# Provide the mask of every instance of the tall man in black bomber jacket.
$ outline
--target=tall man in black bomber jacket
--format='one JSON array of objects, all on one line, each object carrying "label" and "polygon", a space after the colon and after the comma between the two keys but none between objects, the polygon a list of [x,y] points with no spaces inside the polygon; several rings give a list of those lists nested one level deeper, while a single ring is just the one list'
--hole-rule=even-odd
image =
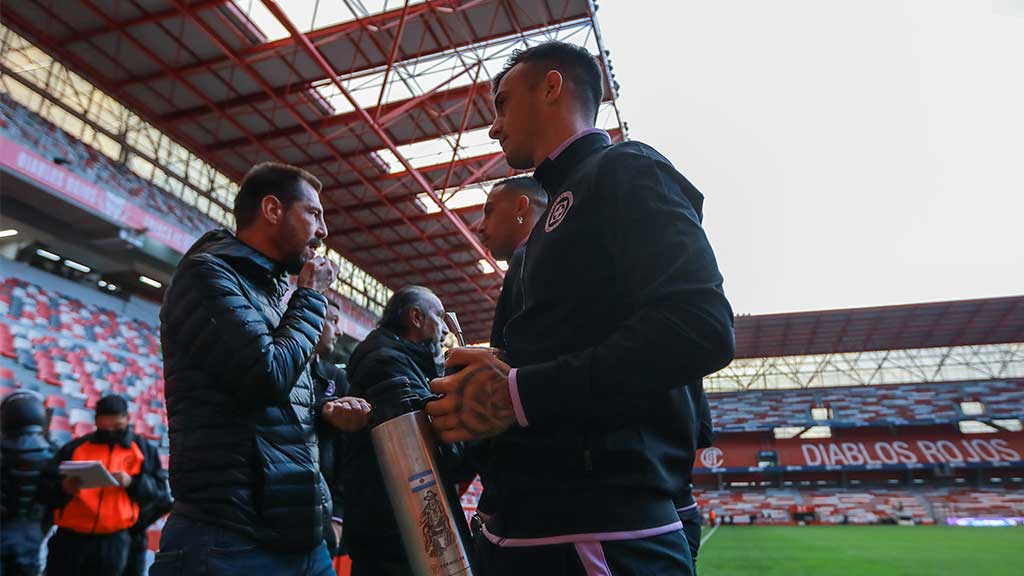
[{"label": "tall man in black bomber jacket", "polygon": [[526,244],[523,265],[523,309],[505,323],[505,363],[489,350],[455,349],[445,365],[460,372],[432,381],[431,389],[445,398],[426,405],[439,436],[449,442],[494,436],[487,467],[494,514],[481,530],[490,544],[481,555],[479,569],[485,576],[521,574],[693,574],[691,556],[674,501],[685,491],[698,442],[698,411],[703,377],[729,364],[734,354],[732,316],[712,249],[701,226],[702,195],[661,154],[638,141],[612,145],[607,134],[593,127],[602,94],[602,75],[593,57],[580,47],[549,42],[515,54],[494,81],[496,118],[489,134],[500,142],[510,167],[535,169],[534,175],[550,195],[549,207]]}]

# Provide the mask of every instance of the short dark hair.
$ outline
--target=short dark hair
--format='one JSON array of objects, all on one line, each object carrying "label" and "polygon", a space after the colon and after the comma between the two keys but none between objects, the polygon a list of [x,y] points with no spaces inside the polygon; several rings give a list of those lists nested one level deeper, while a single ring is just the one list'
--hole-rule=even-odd
[{"label": "short dark hair", "polygon": [[530,200],[534,210],[543,211],[547,206],[549,200],[547,193],[533,176],[523,175],[504,179],[495,183],[492,188],[505,187],[511,188],[522,191]]},{"label": "short dark hair", "polygon": [[525,50],[515,50],[506,62],[503,69],[493,79],[492,90],[496,93],[501,80],[513,67],[519,64],[534,63],[545,66],[547,70],[556,69],[573,87],[583,109],[596,119],[600,103],[603,97],[603,75],[594,57],[583,47],[563,42],[553,41],[534,46]]},{"label": "short dark hair", "polygon": [[321,181],[305,170],[295,166],[272,162],[265,162],[256,165],[245,175],[234,202],[233,212],[237,229],[242,229],[253,223],[258,215],[263,198],[269,195],[274,195],[287,207],[300,197],[302,181],[307,182],[319,193],[322,188]]},{"label": "short dark hair", "polygon": [[431,290],[425,287],[417,285],[407,285],[394,292],[386,304],[379,321],[378,326],[399,335],[403,334],[408,327],[407,318],[410,311],[416,307],[424,308],[427,297],[434,295]]}]

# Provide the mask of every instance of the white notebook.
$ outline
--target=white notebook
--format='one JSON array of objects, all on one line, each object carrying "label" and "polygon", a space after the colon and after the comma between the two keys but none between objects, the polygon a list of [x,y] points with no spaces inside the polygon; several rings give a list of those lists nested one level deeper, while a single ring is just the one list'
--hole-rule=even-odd
[{"label": "white notebook", "polygon": [[59,473],[65,476],[70,476],[82,478],[82,488],[94,488],[111,487],[120,486],[117,482],[100,461],[65,461],[59,464]]}]

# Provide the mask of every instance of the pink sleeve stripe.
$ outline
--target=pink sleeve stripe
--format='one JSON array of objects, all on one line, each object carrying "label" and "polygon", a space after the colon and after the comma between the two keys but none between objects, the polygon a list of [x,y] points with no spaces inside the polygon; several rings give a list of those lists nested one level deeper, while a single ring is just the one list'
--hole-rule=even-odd
[{"label": "pink sleeve stripe", "polygon": [[515,416],[517,423],[522,427],[526,427],[529,425],[520,399],[518,388],[517,375],[518,369],[514,368],[509,371],[508,380],[509,390]]}]

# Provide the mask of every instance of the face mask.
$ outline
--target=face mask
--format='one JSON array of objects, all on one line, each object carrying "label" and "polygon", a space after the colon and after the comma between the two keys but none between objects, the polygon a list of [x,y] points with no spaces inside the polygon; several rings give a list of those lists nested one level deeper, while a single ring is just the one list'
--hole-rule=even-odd
[{"label": "face mask", "polygon": [[94,432],[93,439],[94,442],[112,445],[122,443],[126,438],[128,433],[128,429],[110,430],[102,430],[98,429]]}]

